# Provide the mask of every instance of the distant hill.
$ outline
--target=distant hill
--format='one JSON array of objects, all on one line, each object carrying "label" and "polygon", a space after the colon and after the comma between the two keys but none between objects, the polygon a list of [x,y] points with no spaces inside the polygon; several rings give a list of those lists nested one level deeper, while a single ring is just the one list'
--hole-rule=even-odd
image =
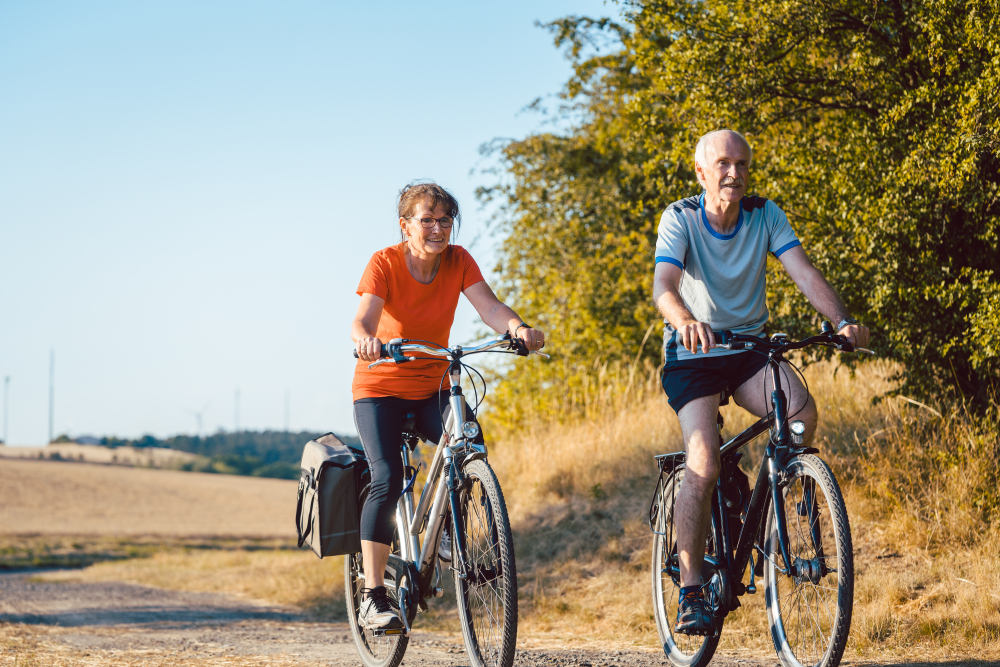
[{"label": "distant hill", "polygon": [[[322,436],[325,432],[249,431],[221,432],[204,437],[180,435],[162,439],[147,435],[137,439],[101,438],[101,445],[113,448],[123,447],[142,448],[167,448],[197,455],[208,460],[187,464],[182,468],[200,471],[292,479],[298,479],[303,446],[310,440]],[[360,439],[352,436],[338,436],[347,444],[360,444]]]}]

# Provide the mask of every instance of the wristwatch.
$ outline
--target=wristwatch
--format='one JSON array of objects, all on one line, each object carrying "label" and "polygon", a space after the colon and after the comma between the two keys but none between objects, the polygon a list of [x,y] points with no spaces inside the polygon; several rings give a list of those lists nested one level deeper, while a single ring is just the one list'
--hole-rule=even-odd
[{"label": "wristwatch", "polygon": [[515,329],[513,333],[514,336],[516,336],[518,331],[522,328],[526,328],[531,329],[532,327],[526,323],[522,321],[522,323],[518,325]]},{"label": "wristwatch", "polygon": [[836,328],[837,333],[845,327],[851,325],[859,325],[858,320],[852,317],[844,317],[839,323]]}]

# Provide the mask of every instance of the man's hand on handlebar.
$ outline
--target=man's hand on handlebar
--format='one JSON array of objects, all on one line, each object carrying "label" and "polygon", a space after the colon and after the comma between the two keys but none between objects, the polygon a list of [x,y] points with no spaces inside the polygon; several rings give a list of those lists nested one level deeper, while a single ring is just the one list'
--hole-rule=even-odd
[{"label": "man's hand on handlebar", "polygon": [[870,338],[870,332],[868,328],[860,324],[855,325],[851,324],[842,328],[837,334],[847,339],[855,347],[867,348]]},{"label": "man's hand on handlebar", "polygon": [[376,361],[382,357],[382,342],[375,336],[359,339],[356,343],[355,351],[358,358],[364,361],[371,362]]},{"label": "man's hand on handlebar", "polygon": [[693,354],[696,354],[700,343],[703,351],[707,354],[716,345],[711,328],[707,323],[692,321],[677,329],[682,345]]}]

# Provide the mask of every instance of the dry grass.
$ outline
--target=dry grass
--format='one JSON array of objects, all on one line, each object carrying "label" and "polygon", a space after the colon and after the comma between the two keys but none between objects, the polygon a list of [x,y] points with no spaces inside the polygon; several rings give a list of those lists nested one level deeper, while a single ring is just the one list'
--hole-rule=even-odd
[{"label": "dry grass", "polygon": [[[855,538],[857,589],[849,658],[877,660],[907,656],[927,658],[1000,658],[1000,568],[996,555],[1000,542],[986,486],[996,476],[996,454],[983,439],[983,426],[960,414],[940,419],[931,410],[894,398],[873,406],[871,399],[891,389],[892,366],[870,363],[854,376],[829,364],[816,364],[806,373],[822,416],[816,441],[844,487]],[[492,447],[490,459],[501,481],[515,527],[523,633],[552,638],[586,634],[629,645],[656,646],[656,632],[652,616],[649,567],[651,536],[644,519],[655,481],[652,455],[682,449],[678,422],[650,376],[626,402],[608,379],[604,406],[589,409],[588,420],[572,424],[538,424]],[[721,650],[773,655],[760,594],[743,598],[744,607],[728,617]],[[754,419],[733,405],[723,408],[729,436],[749,425]],[[744,468],[754,470],[763,444],[750,445]]]},{"label": "dry grass", "polygon": [[291,537],[295,535],[294,516],[297,485],[296,481],[48,461],[0,459],[0,534],[88,535],[130,536],[141,535],[190,536],[196,535],[223,536]]},{"label": "dry grass", "polygon": [[[894,398],[873,406],[871,399],[890,390],[891,365],[870,364],[854,375],[821,363],[806,370],[822,414],[817,443],[844,487],[853,529],[857,575],[854,619],[847,658],[856,661],[1000,660],[1000,528],[997,521],[996,423],[978,422],[961,413],[938,416],[932,410]],[[650,600],[650,532],[644,521],[655,479],[652,455],[680,449],[681,439],[676,419],[651,376],[622,393],[609,377],[588,408],[588,418],[572,424],[533,424],[491,446],[490,459],[501,481],[515,528],[523,646],[597,642],[620,646],[657,647]],[[0,525],[42,526],[55,535],[79,531],[80,522],[100,534],[136,535],[145,532],[230,535],[291,533],[295,485],[287,481],[37,462],[0,461]],[[311,553],[279,548],[283,543],[171,540],[94,540],[7,536],[7,548],[64,553],[104,550],[135,558],[100,563],[60,578],[93,581],[116,580],[180,590],[221,592],[309,610],[316,619],[343,617],[342,559],[318,561]],[[728,616],[720,653],[774,657],[760,594],[743,598],[744,607]],[[432,602],[432,613],[418,616],[417,626],[447,629],[455,624],[453,597]],[[727,436],[753,421],[738,407],[727,406]],[[745,467],[752,470],[760,444],[750,446]],[[115,475],[98,479],[88,469]]]},{"label": "dry grass", "polygon": [[46,573],[38,576],[39,580],[50,581],[125,582],[173,590],[200,592],[225,593],[260,602],[293,606],[307,611],[312,618],[327,620],[345,620],[343,557],[318,560],[312,552],[300,550],[193,549],[189,548],[174,548],[155,553],[147,558],[98,563],[83,570]]}]

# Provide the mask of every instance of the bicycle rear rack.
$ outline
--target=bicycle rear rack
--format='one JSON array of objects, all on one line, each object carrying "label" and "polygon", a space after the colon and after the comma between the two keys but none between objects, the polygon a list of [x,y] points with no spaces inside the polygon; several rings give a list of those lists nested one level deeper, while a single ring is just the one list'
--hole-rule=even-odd
[{"label": "bicycle rear rack", "polygon": [[656,530],[656,522],[659,517],[659,500],[669,481],[678,469],[684,467],[685,457],[684,451],[654,456],[659,469],[659,476],[650,505],[648,520],[650,529],[654,534],[661,535],[665,534]]}]

